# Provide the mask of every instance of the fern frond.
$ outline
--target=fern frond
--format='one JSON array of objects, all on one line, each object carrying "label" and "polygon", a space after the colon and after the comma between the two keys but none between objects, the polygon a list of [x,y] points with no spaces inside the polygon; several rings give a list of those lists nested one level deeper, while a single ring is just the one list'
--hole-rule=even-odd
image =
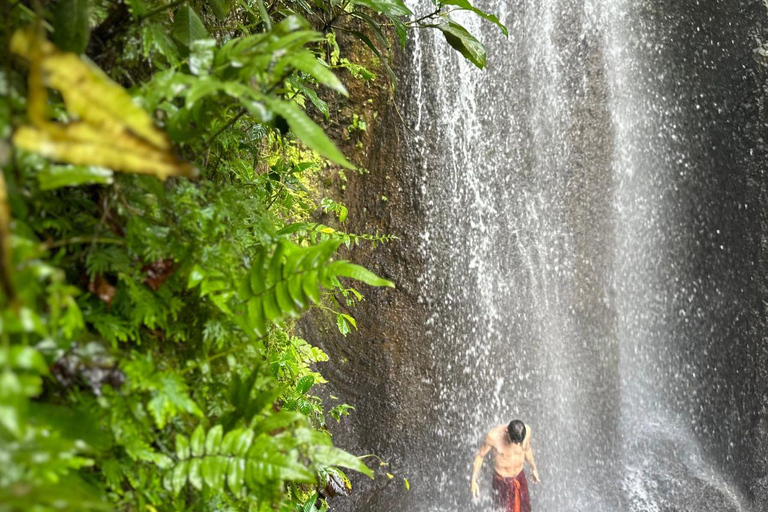
[{"label": "fern frond", "polygon": [[271,255],[265,250],[261,252],[249,273],[248,286],[241,287],[241,297],[246,294],[246,327],[258,337],[265,336],[269,323],[281,324],[287,317],[297,317],[312,304],[321,302],[321,287],[330,290],[341,287],[339,277],[348,277],[373,286],[395,287],[393,283],[376,275],[362,267],[343,260],[331,262],[332,257],[342,242],[337,239],[331,239],[313,246],[303,247],[282,239],[277,244]]}]

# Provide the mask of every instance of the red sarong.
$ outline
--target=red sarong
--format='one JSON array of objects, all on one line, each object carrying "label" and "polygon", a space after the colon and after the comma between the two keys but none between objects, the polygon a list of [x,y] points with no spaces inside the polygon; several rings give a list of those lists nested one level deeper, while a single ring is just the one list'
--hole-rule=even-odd
[{"label": "red sarong", "polygon": [[497,507],[504,512],[531,512],[531,507],[527,481],[524,471],[521,471],[516,477],[504,477],[495,473],[493,480],[493,486]]}]

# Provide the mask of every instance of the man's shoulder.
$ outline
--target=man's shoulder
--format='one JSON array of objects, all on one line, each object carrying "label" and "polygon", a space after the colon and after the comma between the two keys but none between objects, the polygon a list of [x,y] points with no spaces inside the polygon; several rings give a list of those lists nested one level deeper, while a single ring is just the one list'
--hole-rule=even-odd
[{"label": "man's shoulder", "polygon": [[532,434],[532,429],[529,424],[525,424],[526,429],[524,441],[523,442],[529,446],[530,446],[530,442]]},{"label": "man's shoulder", "polygon": [[500,434],[501,434],[505,431],[506,427],[503,425],[498,425],[494,427],[487,433],[487,438],[495,440],[499,438]]}]

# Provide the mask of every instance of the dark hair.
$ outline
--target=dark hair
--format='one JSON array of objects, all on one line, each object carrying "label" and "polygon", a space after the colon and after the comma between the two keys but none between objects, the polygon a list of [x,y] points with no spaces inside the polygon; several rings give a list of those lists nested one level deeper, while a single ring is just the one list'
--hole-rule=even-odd
[{"label": "dark hair", "polygon": [[516,444],[520,444],[524,441],[526,434],[526,426],[522,421],[518,420],[513,420],[508,424],[507,428],[507,432],[511,441]]}]

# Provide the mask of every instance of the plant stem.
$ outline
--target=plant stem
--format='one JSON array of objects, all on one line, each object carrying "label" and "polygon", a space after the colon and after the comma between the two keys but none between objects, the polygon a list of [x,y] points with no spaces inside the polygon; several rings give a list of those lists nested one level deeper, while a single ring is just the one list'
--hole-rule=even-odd
[{"label": "plant stem", "polygon": [[221,134],[232,126],[243,116],[247,113],[247,109],[241,108],[240,112],[226,124],[211,136],[205,143],[206,146],[210,145],[214,140],[218,138]]}]

